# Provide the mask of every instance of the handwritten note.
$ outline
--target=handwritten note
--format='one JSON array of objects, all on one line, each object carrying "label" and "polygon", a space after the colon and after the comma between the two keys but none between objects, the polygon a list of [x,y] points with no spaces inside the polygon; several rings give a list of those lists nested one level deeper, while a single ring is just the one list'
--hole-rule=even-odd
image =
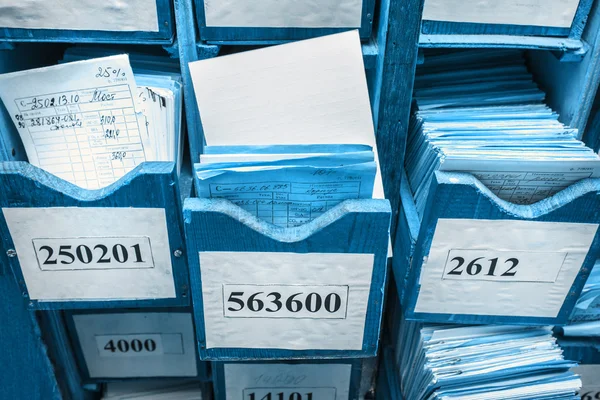
[{"label": "handwritten note", "polygon": [[0,96],[21,136],[30,163],[86,189],[96,189],[109,185],[146,160],[144,141],[138,122],[136,108],[137,88],[127,55],[120,55],[0,75]]}]

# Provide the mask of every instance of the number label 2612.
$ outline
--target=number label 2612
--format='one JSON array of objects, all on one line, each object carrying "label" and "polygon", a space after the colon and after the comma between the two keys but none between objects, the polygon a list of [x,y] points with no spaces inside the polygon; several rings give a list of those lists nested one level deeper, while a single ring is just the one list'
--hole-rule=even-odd
[{"label": "number label 2612", "polygon": [[150,241],[148,237],[81,237],[79,238],[37,238],[32,240],[39,267],[43,270],[83,270],[96,269],[153,268],[154,266]]},{"label": "number label 2612", "polygon": [[452,249],[448,253],[443,273],[442,279],[459,280],[478,280],[512,282],[555,282],[562,265],[566,257],[567,253],[542,253],[518,251],[476,250]]}]

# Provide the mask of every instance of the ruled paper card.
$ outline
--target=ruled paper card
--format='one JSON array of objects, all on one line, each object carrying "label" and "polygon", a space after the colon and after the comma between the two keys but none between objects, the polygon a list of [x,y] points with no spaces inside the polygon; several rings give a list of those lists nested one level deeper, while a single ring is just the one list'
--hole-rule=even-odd
[{"label": "ruled paper card", "polygon": [[88,189],[96,189],[110,185],[146,159],[153,159],[155,155],[147,155],[150,146],[145,146],[145,139],[140,133],[136,110],[137,88],[127,55],[119,55],[0,75],[0,96],[21,136],[30,163],[81,187]]}]

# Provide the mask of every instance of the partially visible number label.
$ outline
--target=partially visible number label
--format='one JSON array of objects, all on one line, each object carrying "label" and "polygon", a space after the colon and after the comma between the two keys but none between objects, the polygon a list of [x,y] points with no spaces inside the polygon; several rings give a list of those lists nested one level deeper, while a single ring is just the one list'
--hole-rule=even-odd
[{"label": "partially visible number label", "polygon": [[149,237],[81,237],[79,238],[33,238],[33,245],[40,269],[45,270],[78,270],[101,269],[118,269],[129,268],[133,269],[148,268],[154,268],[154,264],[151,245]]},{"label": "partially visible number label", "polygon": [[584,400],[600,400],[600,391],[588,391],[586,392],[581,394],[581,399]]},{"label": "partially visible number label", "polygon": [[304,318],[327,319],[345,319],[348,299],[348,286],[324,285],[307,286],[303,285],[243,285],[223,285],[224,311],[224,317],[257,318]]},{"label": "partially visible number label", "polygon": [[252,388],[244,389],[243,394],[243,399],[246,400],[336,400],[336,388],[295,388]]},{"label": "partially visible number label", "polygon": [[471,250],[451,249],[448,254],[442,279],[527,282],[555,282],[566,257],[567,253],[508,251],[486,250]]},{"label": "partially visible number label", "polygon": [[105,357],[127,357],[164,355],[163,345],[160,334],[132,334],[130,335],[99,335],[95,337],[97,346],[100,356]]}]

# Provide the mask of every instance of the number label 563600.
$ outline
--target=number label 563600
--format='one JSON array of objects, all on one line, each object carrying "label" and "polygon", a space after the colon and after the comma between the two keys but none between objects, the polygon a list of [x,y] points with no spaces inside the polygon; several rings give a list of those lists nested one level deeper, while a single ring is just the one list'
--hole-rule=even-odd
[{"label": "number label 563600", "polygon": [[100,269],[118,269],[127,268],[131,269],[148,268],[154,268],[154,264],[151,245],[149,237],[80,237],[78,238],[36,238],[32,240],[39,267],[43,270],[77,270]]},{"label": "number label 563600", "polygon": [[442,279],[467,280],[479,280],[513,282],[555,282],[566,257],[568,253],[554,252],[535,252],[513,251],[481,250],[451,249],[448,253]]},{"label": "number label 563600", "polygon": [[224,316],[232,318],[303,318],[326,319],[345,319],[348,299],[348,286],[327,285],[236,285],[223,285],[224,311]]}]

